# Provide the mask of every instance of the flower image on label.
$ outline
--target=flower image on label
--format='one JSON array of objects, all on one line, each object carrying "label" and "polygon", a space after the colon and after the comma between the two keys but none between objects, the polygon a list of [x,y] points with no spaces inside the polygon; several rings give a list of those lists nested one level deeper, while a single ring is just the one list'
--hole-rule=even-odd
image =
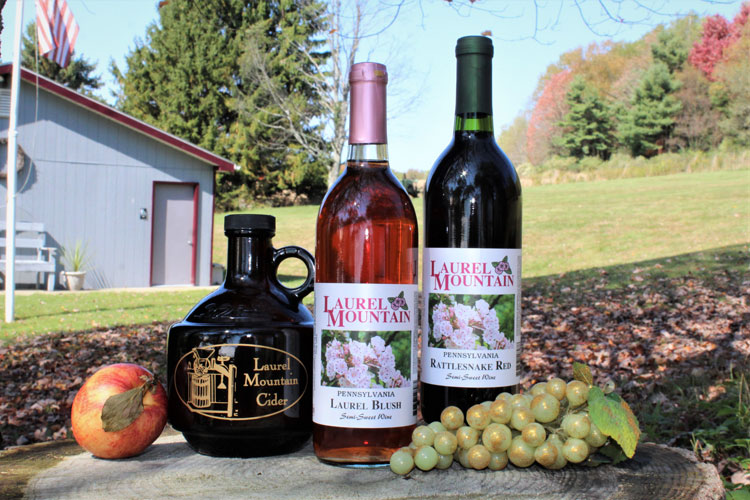
[{"label": "flower image on label", "polygon": [[521,249],[465,249],[427,248],[424,252],[424,298],[422,318],[422,368],[421,377],[424,382],[441,386],[478,388],[510,386],[519,383],[518,360],[520,341],[520,305]]},{"label": "flower image on label", "polygon": [[313,420],[318,424],[341,427],[373,428],[402,427],[416,423],[416,343],[415,327],[417,319],[416,294],[418,285],[315,283],[315,314]]}]

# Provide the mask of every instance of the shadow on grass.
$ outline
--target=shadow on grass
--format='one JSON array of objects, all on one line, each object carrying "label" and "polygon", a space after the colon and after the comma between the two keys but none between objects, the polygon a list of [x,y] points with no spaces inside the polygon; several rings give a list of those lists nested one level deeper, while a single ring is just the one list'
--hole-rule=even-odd
[{"label": "shadow on grass", "polygon": [[750,243],[728,246],[643,261],[604,267],[591,268],[563,273],[523,279],[523,286],[535,287],[584,286],[593,282],[600,283],[606,277],[606,287],[612,289],[641,281],[688,276],[702,277],[711,280],[713,275],[724,272],[737,273],[750,273]]}]

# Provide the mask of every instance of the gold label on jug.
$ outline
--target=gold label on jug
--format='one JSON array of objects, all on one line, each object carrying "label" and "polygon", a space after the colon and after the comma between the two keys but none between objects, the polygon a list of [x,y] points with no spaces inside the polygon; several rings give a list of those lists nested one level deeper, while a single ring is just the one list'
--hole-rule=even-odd
[{"label": "gold label on jug", "polygon": [[253,344],[218,344],[194,348],[181,357],[176,366],[173,378],[174,390],[183,404],[192,412],[210,418],[226,420],[252,420],[266,418],[293,409],[299,402],[307,390],[309,377],[307,369],[299,358],[281,349]]}]

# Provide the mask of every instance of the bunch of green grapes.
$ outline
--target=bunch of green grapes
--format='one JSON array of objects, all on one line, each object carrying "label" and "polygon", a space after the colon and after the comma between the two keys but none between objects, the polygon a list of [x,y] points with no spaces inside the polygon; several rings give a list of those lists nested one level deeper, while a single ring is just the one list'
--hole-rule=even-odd
[{"label": "bunch of green grapes", "polygon": [[581,463],[607,442],[607,438],[589,418],[587,402],[589,385],[575,379],[567,383],[558,377],[535,385],[528,394],[500,393],[496,399],[472,406],[465,415],[459,407],[449,406],[442,411],[440,421],[415,427],[410,445],[394,452],[390,461],[391,470],[398,474],[408,474],[415,466],[425,472],[434,468],[447,469],[456,459],[464,468],[500,470],[505,468],[509,462],[519,467],[528,467],[535,462],[549,469],[560,469],[569,463]]}]

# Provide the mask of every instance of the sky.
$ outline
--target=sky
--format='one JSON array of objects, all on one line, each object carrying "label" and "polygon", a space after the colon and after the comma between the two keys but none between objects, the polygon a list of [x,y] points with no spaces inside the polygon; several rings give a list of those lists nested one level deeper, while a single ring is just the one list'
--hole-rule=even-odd
[{"label": "sky", "polygon": [[[607,0],[603,2],[613,15],[627,19],[627,24],[607,21],[599,0],[521,0],[480,0],[473,3],[467,0],[369,0],[372,14],[367,19],[369,36],[363,41],[357,60],[381,62],[387,65],[390,77],[388,92],[388,134],[390,163],[394,170],[404,172],[410,169],[428,170],[452,138],[455,106],[455,42],[460,37],[490,31],[495,49],[493,64],[493,106],[495,132],[499,132],[528,108],[539,77],[565,52],[595,42],[636,40],[659,24],[668,23],[678,15],[694,12],[702,16],[719,13],[731,20],[740,8],[740,0]],[[98,65],[97,70],[108,87],[98,93],[111,103],[114,81],[109,71],[110,60],[125,70],[125,57],[145,35],[148,24],[158,22],[157,0],[67,0],[81,30],[74,50]],[[0,60],[11,61],[17,0],[8,0],[2,12],[4,28],[1,35]],[[35,9],[33,0],[24,0],[23,27],[35,18]]]}]

